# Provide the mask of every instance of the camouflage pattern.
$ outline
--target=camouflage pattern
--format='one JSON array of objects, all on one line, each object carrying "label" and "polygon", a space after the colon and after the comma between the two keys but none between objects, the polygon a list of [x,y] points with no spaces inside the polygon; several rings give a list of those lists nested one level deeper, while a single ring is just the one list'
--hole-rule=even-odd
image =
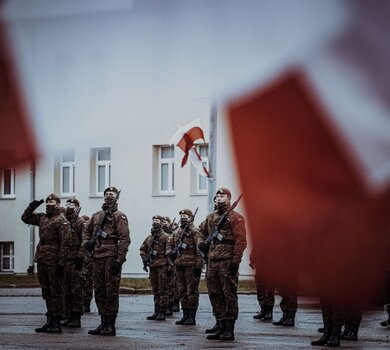
[{"label": "camouflage pattern", "polygon": [[[230,270],[231,264],[238,264],[242,261],[242,256],[247,244],[246,235],[245,221],[242,215],[233,210],[229,214],[228,219],[221,228],[220,231],[224,238],[221,243],[210,244],[208,252],[208,260],[206,278],[210,301],[212,305],[214,314],[217,320],[235,320],[238,316],[238,301],[237,296],[238,274],[232,276]],[[205,239],[212,234],[214,228],[217,224],[223,214],[216,210],[207,216],[200,228],[202,236],[200,241]]]},{"label": "camouflage pattern", "polygon": [[87,222],[76,214],[71,216],[67,216],[68,221],[70,222],[71,232],[71,248],[67,259],[63,288],[64,286],[65,314],[69,316],[72,312],[83,313],[83,287],[84,277],[83,268],[77,269],[75,265],[75,258],[83,259],[84,251],[82,244],[82,232]]},{"label": "camouflage pattern", "polygon": [[[200,278],[194,275],[194,268],[201,269],[204,264],[197,248],[197,244],[200,239],[200,232],[191,223],[188,232],[184,234],[183,241],[187,248],[179,250],[180,254],[175,260],[174,264],[175,264],[177,287],[180,301],[183,309],[193,309],[197,310],[199,301],[199,286]],[[183,231],[180,227],[173,235],[170,241],[170,249],[174,250],[179,241]]]},{"label": "camouflage pattern", "polygon": [[86,256],[84,256],[84,262],[83,266],[84,278],[83,286],[84,286],[83,292],[84,296],[84,305],[90,305],[91,302],[93,297],[93,258],[90,258]]},{"label": "camouflage pattern", "polygon": [[171,269],[166,255],[169,250],[169,236],[161,228],[156,231],[152,229],[151,234],[145,239],[140,248],[140,255],[143,261],[146,261],[151,247],[156,251],[156,255],[152,257],[148,265],[150,267],[149,276],[153,291],[155,308],[159,308],[163,310],[167,309],[169,303],[168,290],[169,282],[168,273],[168,269]]},{"label": "camouflage pattern", "polygon": [[[173,272],[168,278],[168,302],[170,306],[174,305],[174,304],[179,302],[179,295],[177,282],[176,275],[176,270],[175,266],[172,266],[172,272]],[[162,227],[163,231],[169,235],[169,242],[173,239],[173,235],[177,230],[176,223],[174,223],[173,227],[171,230],[168,224],[168,226],[163,224]],[[171,246],[171,243],[169,243],[169,246]]]},{"label": "camouflage pattern", "polygon": [[29,205],[23,213],[21,218],[24,223],[34,225],[39,227],[39,241],[37,247],[34,261],[37,262],[37,275],[42,291],[42,296],[46,303],[48,315],[58,316],[62,315],[63,309],[63,293],[62,286],[63,280],[56,275],[56,269],[58,265],[65,266],[67,257],[70,251],[71,237],[70,225],[62,213],[57,209],[53,215],[48,216],[44,213],[34,213],[34,211]]},{"label": "camouflage pattern", "polygon": [[[102,229],[107,234],[107,238],[101,238],[100,247],[95,246],[93,257],[93,268],[95,300],[98,308],[99,314],[104,315],[117,315],[119,303],[119,287],[121,276],[121,272],[116,276],[112,275],[111,271],[113,260],[122,265],[125,262],[129,244],[130,244],[130,233],[128,225],[128,220],[125,214],[118,210],[117,205],[112,208],[112,220],[106,220]],[[99,222],[102,215],[104,215],[104,211],[100,210],[92,215],[91,219],[85,225],[83,231],[83,245],[90,240]]]}]

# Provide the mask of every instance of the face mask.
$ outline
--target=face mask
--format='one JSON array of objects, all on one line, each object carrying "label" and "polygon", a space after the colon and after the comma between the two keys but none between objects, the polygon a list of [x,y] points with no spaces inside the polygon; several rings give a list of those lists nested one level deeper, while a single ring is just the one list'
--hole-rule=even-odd
[{"label": "face mask", "polygon": [[217,204],[217,209],[219,213],[223,213],[227,211],[228,210],[228,206],[227,202],[220,202],[218,203]]},{"label": "face mask", "polygon": [[162,224],[157,223],[153,223],[152,225],[153,229],[158,230],[160,229],[161,225]]},{"label": "face mask", "polygon": [[104,199],[104,204],[102,205],[102,209],[105,210],[109,209],[115,201],[115,199],[113,198],[108,197]]},{"label": "face mask", "polygon": [[181,228],[184,228],[188,223],[188,219],[182,219],[181,218],[180,223]]},{"label": "face mask", "polygon": [[56,211],[56,206],[52,205],[46,205],[46,213],[48,216],[52,216]]},{"label": "face mask", "polygon": [[75,209],[73,208],[68,207],[67,209],[66,207],[66,215],[69,216],[73,215],[75,213]]}]

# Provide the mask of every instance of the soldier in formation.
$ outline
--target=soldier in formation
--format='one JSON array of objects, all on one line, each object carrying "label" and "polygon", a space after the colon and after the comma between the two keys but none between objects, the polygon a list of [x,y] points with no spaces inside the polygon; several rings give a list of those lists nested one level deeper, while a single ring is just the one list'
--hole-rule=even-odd
[{"label": "soldier in formation", "polygon": [[190,209],[184,209],[179,212],[180,218],[180,229],[175,233],[170,241],[170,246],[171,250],[168,255],[170,260],[174,262],[181,306],[182,305],[183,317],[175,323],[178,325],[196,325],[196,314],[199,302],[199,284],[203,263],[197,247],[200,237],[200,233],[193,223],[194,215]]},{"label": "soldier in formation", "polygon": [[168,306],[168,292],[169,278],[172,274],[172,269],[169,265],[167,254],[169,246],[169,235],[162,230],[163,217],[159,215],[155,215],[152,219],[152,225],[151,232],[145,239],[140,248],[140,255],[143,262],[144,269],[147,273],[149,267],[149,276],[154,298],[154,313],[146,318],[149,320],[156,320],[158,321],[165,320],[166,313]]},{"label": "soldier in formation", "polygon": [[25,210],[21,218],[24,223],[34,225],[39,227],[39,242],[36,249],[35,260],[37,264],[37,275],[42,291],[42,296],[45,301],[47,310],[46,314],[47,320],[43,326],[34,330],[39,333],[45,332],[50,333],[61,333],[62,330],[60,322],[63,311],[63,291],[62,287],[66,262],[69,254],[71,242],[71,235],[70,226],[64,215],[60,213],[60,198],[52,192],[46,199],[46,212],[35,213],[35,211],[45,200],[33,200]]},{"label": "soldier in formation", "polygon": [[83,240],[87,254],[93,257],[93,271],[95,300],[97,305],[101,321],[97,328],[89,331],[88,334],[95,335],[116,336],[116,330],[115,325],[119,307],[119,288],[121,277],[121,272],[122,266],[125,261],[130,241],[130,233],[128,224],[128,220],[125,214],[118,210],[119,191],[114,187],[105,188],[104,195],[104,202],[101,210],[93,214],[90,220],[83,231]]}]

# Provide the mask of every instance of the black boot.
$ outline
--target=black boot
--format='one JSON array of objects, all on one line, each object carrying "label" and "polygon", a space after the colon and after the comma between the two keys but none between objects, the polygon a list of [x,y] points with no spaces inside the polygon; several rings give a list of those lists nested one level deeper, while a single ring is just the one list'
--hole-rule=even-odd
[{"label": "black boot", "polygon": [[205,333],[208,334],[214,334],[220,327],[220,322],[217,320],[215,325],[211,328],[205,330]]},{"label": "black boot", "polygon": [[68,327],[69,324],[72,318],[72,314],[71,312],[67,312],[62,315],[60,320],[64,321],[62,323],[61,321],[61,326],[64,327]]},{"label": "black boot", "polygon": [[105,328],[106,324],[106,315],[101,315],[101,322],[99,326],[95,329],[91,330],[88,331],[88,334],[95,335],[100,335],[101,331]]},{"label": "black boot", "polygon": [[340,345],[340,344],[341,324],[338,324],[334,325],[329,339],[327,343],[327,346],[330,347],[339,347]]},{"label": "black boot", "polygon": [[231,320],[226,320],[226,324],[225,331],[219,336],[219,340],[227,341],[231,341],[234,340],[234,332],[235,320],[233,320],[229,319]]},{"label": "black boot", "polygon": [[283,311],[281,319],[278,321],[273,322],[273,325],[282,326],[285,321],[286,321],[287,317],[287,312]]},{"label": "black boot", "polygon": [[350,326],[350,323],[349,322],[345,322],[344,326],[344,330],[340,333],[340,339],[343,340],[344,340],[346,334],[348,334]]},{"label": "black boot", "polygon": [[295,325],[295,317],[296,311],[288,311],[287,313],[287,317],[285,321],[283,322],[283,326],[292,327],[296,326]]},{"label": "black boot", "polygon": [[146,318],[148,320],[155,320],[159,313],[159,309],[158,306],[155,306],[154,313]]},{"label": "black boot", "polygon": [[350,341],[358,341],[358,332],[360,324],[360,322],[359,321],[349,322],[348,332],[345,333],[343,338],[340,338]]},{"label": "black boot", "polygon": [[195,321],[196,314],[196,310],[194,309],[189,309],[188,312],[188,318],[185,320],[184,325],[196,325],[196,319]]},{"label": "black boot", "polygon": [[159,312],[156,318],[154,319],[157,321],[167,320],[166,319],[165,317],[166,307],[160,307],[159,310]]},{"label": "black boot", "polygon": [[71,328],[81,328],[81,313],[79,312],[75,312],[73,313],[72,314],[72,320],[69,322],[68,327]]},{"label": "black boot", "polygon": [[61,322],[61,316],[53,316],[53,321],[51,325],[47,330],[47,333],[62,333]]},{"label": "black boot", "polygon": [[253,320],[254,319],[260,320],[264,318],[266,314],[266,305],[262,304],[260,304],[260,311],[256,313],[257,314],[253,316]]},{"label": "black boot", "polygon": [[178,304],[180,304],[179,300],[175,300],[172,306],[172,312],[179,312],[180,310],[180,305]]},{"label": "black boot", "polygon": [[330,323],[325,323],[323,329],[323,335],[318,340],[314,341],[311,342],[311,345],[316,346],[322,346],[326,345],[330,337],[332,326]]},{"label": "black boot", "polygon": [[263,318],[263,321],[272,321],[273,319],[273,305],[266,305],[265,308],[265,314]]},{"label": "black boot", "polygon": [[324,333],[324,327],[320,327],[320,329],[319,327],[317,331],[320,333]]},{"label": "black boot", "polygon": [[170,303],[167,308],[167,310],[165,314],[167,316],[171,316],[173,315],[172,308],[172,303]]},{"label": "black boot", "polygon": [[116,334],[115,321],[116,323],[116,315],[107,315],[106,318],[106,326],[100,331],[100,335],[105,336],[115,336]]},{"label": "black boot", "polygon": [[91,311],[90,308],[90,302],[85,302],[83,307],[83,311],[86,313],[89,313]]},{"label": "black boot", "polygon": [[45,324],[41,327],[35,329],[35,332],[39,333],[43,333],[47,332],[47,330],[51,325],[53,321],[53,316],[49,315],[47,315],[47,320]]},{"label": "black boot", "polygon": [[216,322],[219,322],[220,326],[216,331],[214,334],[209,334],[206,338],[210,340],[219,340],[221,334],[223,334],[225,330],[226,324],[226,320],[221,320]]},{"label": "black boot", "polygon": [[184,325],[184,324],[187,319],[189,315],[189,310],[185,308],[183,308],[182,311],[183,311],[183,315],[181,319],[175,322],[176,325]]}]

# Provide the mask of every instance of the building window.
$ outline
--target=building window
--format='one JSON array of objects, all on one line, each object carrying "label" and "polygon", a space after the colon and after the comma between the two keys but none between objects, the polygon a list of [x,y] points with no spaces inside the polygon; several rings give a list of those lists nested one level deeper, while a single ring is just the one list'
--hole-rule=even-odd
[{"label": "building window", "polygon": [[94,164],[93,171],[94,176],[93,176],[92,180],[94,183],[94,189],[95,195],[103,196],[104,190],[108,187],[110,187],[111,179],[111,148],[98,148],[92,150],[92,159]]},{"label": "building window", "polygon": [[0,242],[0,271],[13,271],[14,269],[14,243],[12,242]]},{"label": "building window", "polygon": [[69,151],[61,153],[60,186],[60,190],[61,196],[67,197],[74,195],[75,191],[75,169],[74,154],[74,150]]},{"label": "building window", "polygon": [[[193,165],[191,165],[191,193],[194,195],[208,195],[208,180],[207,176],[199,174]],[[202,162],[206,169],[209,169],[208,154],[208,145],[203,144],[201,145],[195,145],[196,149],[202,160]]]},{"label": "building window", "polygon": [[4,169],[1,173],[1,198],[15,198],[15,169],[9,168],[8,169]]},{"label": "building window", "polygon": [[154,146],[154,168],[153,175],[154,173],[153,191],[155,195],[174,195],[175,184],[174,179],[174,146]]}]

